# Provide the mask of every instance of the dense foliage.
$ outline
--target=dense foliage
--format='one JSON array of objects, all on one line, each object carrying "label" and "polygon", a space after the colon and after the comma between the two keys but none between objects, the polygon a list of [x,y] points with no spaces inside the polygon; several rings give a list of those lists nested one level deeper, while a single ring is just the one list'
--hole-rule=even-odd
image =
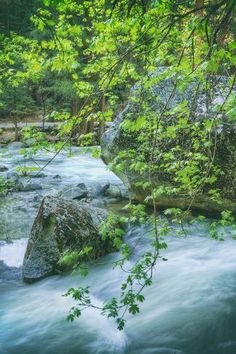
[{"label": "dense foliage", "polygon": [[[2,112],[15,118],[37,110],[43,112],[43,116],[53,111],[59,111],[60,120],[64,120],[59,135],[67,137],[60,149],[71,139],[71,135],[78,129],[81,137],[89,142],[93,131],[94,122],[99,122],[100,134],[104,131],[104,124],[121,111],[128,99],[130,90],[135,83],[139,82],[138,93],[130,99],[139,101],[142,108],[132,119],[123,121],[122,128],[126,134],[138,137],[139,147],[130,147],[119,153],[112,169],[123,171],[128,167],[147,177],[141,182],[141,188],[149,190],[148,200],[152,202],[153,210],[151,216],[142,205],[128,204],[127,209],[129,216],[117,220],[117,216],[111,216],[101,231],[104,238],[111,237],[123,258],[116,264],[128,273],[127,279],[121,286],[121,294],[105,303],[100,309],[106,316],[115,318],[119,329],[124,329],[126,313],[136,314],[139,310],[139,303],[144,301],[143,290],[152,283],[153,272],[159,260],[167,260],[161,256],[161,250],[166,248],[165,235],[173,232],[172,221],[180,225],[177,231],[178,236],[186,235],[184,222],[190,215],[192,202],[198,193],[207,188],[209,199],[220,200],[220,190],[214,185],[222,172],[214,160],[216,145],[216,131],[226,115],[231,121],[235,120],[236,42],[236,4],[234,0],[201,1],[137,0],[96,0],[90,1],[56,0],[43,0],[37,9],[33,5],[31,21],[26,27],[24,34],[20,34],[17,26],[10,27],[13,32],[2,35],[0,62],[1,96]],[[201,86],[210,94],[218,76],[226,76],[228,89],[225,100],[212,108],[213,114],[202,121],[190,122],[192,102],[183,101],[174,108],[169,107],[169,102],[177,90],[183,91],[192,83],[197,94]],[[150,252],[144,254],[131,269],[125,268],[134,250],[122,240],[123,232],[120,223],[147,222],[153,224]],[[186,211],[175,208],[165,210],[164,217],[158,215],[156,202],[163,193],[168,195],[185,192],[191,200]],[[153,108],[154,96],[151,88],[163,78],[173,80],[174,85],[165,104],[158,114]],[[78,305],[72,309],[68,319],[73,320],[81,315],[82,309],[89,307],[98,308],[91,301],[88,288],[69,289],[68,294],[78,301]],[[154,187],[153,177],[160,166],[166,175],[174,175],[175,187],[171,188],[164,186]],[[177,135],[191,135],[192,145],[188,151],[180,144],[172,144],[166,154],[161,154],[159,148],[164,143],[173,142]],[[212,224],[210,234],[215,239],[223,239],[224,235],[217,233],[217,227],[230,224],[234,221],[230,211],[224,211],[220,221]],[[176,117],[174,123],[170,123],[170,117]],[[155,74],[161,69],[160,75]]]}]

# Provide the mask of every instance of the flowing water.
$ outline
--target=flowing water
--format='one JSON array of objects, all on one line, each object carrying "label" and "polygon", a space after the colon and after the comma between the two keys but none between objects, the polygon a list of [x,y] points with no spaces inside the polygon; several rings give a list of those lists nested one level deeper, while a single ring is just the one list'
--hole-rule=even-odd
[{"label": "flowing water", "polygon": [[[118,294],[120,282],[124,279],[124,273],[118,269],[112,270],[111,263],[118,258],[118,254],[112,254],[101,260],[98,265],[91,267],[89,277],[84,279],[77,274],[51,277],[31,285],[24,284],[18,275],[32,222],[43,194],[51,193],[80,182],[85,182],[92,189],[109,181],[116,184],[121,183],[116,176],[109,172],[101,161],[93,158],[88,154],[81,154],[75,149],[75,156],[69,159],[62,153],[45,170],[46,177],[40,179],[44,190],[37,192],[15,193],[1,200],[0,213],[0,267],[0,354],[108,354],[112,353],[141,354],[236,354],[236,261],[235,242],[227,236],[224,242],[210,240],[207,236],[207,227],[196,224],[189,227],[189,236],[185,238],[168,237],[168,248],[163,254],[169,261],[160,263],[156,272],[153,285],[145,291],[146,301],[142,304],[140,314],[129,318],[124,331],[118,331],[113,321],[101,316],[97,310],[87,310],[80,319],[72,324],[67,323],[65,319],[69,309],[73,304],[72,300],[61,295],[70,287],[90,285],[93,299],[96,304],[102,304],[104,300]],[[135,245],[136,256],[142,253],[148,246],[144,236],[150,231],[144,227],[132,227],[125,236],[131,245]],[[10,155],[7,151],[0,161],[12,169],[22,160],[18,154]],[[36,161],[42,166],[49,157],[45,155]],[[111,203],[101,200],[96,200],[103,206],[111,207]],[[3,241],[7,238],[15,239],[12,243]],[[57,173],[61,176],[59,180],[53,178]]]}]

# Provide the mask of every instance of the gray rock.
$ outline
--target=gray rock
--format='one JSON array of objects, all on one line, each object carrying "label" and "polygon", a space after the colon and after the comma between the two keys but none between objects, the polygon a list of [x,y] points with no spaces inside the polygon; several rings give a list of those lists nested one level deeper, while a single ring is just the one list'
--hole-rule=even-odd
[{"label": "gray rock", "polygon": [[107,213],[103,210],[85,205],[76,201],[62,199],[57,197],[47,196],[43,200],[39,209],[38,214],[34,222],[24,258],[23,267],[23,277],[25,281],[30,282],[38,280],[42,278],[56,273],[69,268],[64,267],[58,263],[61,256],[67,251],[73,251],[80,252],[86,246],[92,247],[92,251],[86,256],[85,254],[81,259],[81,261],[93,260],[104,255],[113,250],[110,240],[102,240],[99,231],[99,225],[106,217]]},{"label": "gray rock", "polygon": [[8,170],[8,168],[4,165],[0,165],[0,172],[4,172]]},{"label": "gray rock", "polygon": [[24,186],[23,187],[21,190],[21,191],[26,192],[31,191],[42,190],[42,186],[36,183],[29,183]]},{"label": "gray rock", "polygon": [[89,193],[87,188],[85,184],[83,183],[81,183],[75,186],[72,186],[68,187],[61,192],[60,193],[59,195],[64,198],[69,199],[80,199],[87,198]]},{"label": "gray rock", "polygon": [[84,191],[88,193],[88,191],[87,187],[84,183],[81,183],[77,184],[77,187]]},{"label": "gray rock", "polygon": [[[217,144],[214,164],[224,171],[216,183],[206,187],[201,193],[197,193],[193,201],[186,191],[171,196],[163,194],[157,198],[156,202],[157,206],[164,207],[175,207],[184,208],[188,207],[191,199],[192,208],[200,209],[208,211],[236,210],[236,124],[224,117],[222,125],[215,130],[217,138]],[[153,111],[157,113],[157,120],[162,111],[175,108],[179,104],[186,100],[191,110],[189,124],[204,121],[204,119],[211,117],[216,117],[216,105],[221,104],[228,95],[230,86],[226,77],[218,76],[213,77],[211,97],[206,94],[205,86],[198,88],[198,84],[196,81],[191,83],[182,91],[175,89],[175,82],[173,78],[164,78],[160,76],[164,70],[162,68],[156,75],[158,79],[157,83],[144,93],[145,88],[143,88],[142,95],[146,97],[146,102]],[[138,99],[131,99],[123,112],[119,114],[111,126],[103,135],[101,144],[102,150],[102,159],[108,164],[114,161],[118,154],[123,151],[130,150],[137,151],[139,147],[138,133],[129,133],[123,129],[121,123],[125,120],[135,120],[142,112],[142,106]],[[131,199],[142,202],[146,202],[146,197],[150,194],[150,190],[141,187],[139,182],[147,181],[148,177],[147,172],[139,173],[130,169],[130,161],[127,160],[126,168],[118,172],[114,170],[123,181],[129,191]],[[168,153],[172,147],[179,145],[183,151],[191,149],[192,138],[187,129],[183,132],[182,130],[176,132],[176,137],[165,139],[167,140],[158,142],[158,148],[161,154]],[[154,187],[157,188],[162,186],[171,188],[175,187],[174,175],[170,172],[164,172],[159,168],[152,177]],[[216,188],[221,190],[221,204],[208,197],[207,190]],[[175,125],[177,117],[173,114],[162,123],[167,127]],[[138,84],[133,89],[131,95],[136,98],[140,95],[140,85]],[[146,153],[147,161],[149,161],[148,151]],[[147,201],[148,204],[153,202]],[[236,92],[236,88],[232,89]]]},{"label": "gray rock", "polygon": [[6,178],[10,183],[10,190],[13,191],[20,191],[24,188],[23,184],[20,179],[19,175],[15,172],[10,171],[6,173]]},{"label": "gray rock", "polygon": [[20,179],[19,175],[15,172],[10,171],[8,172],[7,173],[6,177],[9,181],[10,180],[15,183],[17,183]]},{"label": "gray rock", "polygon": [[23,143],[18,141],[14,141],[16,142],[9,143],[7,146],[8,149],[13,151],[22,149],[26,147],[27,146]]},{"label": "gray rock", "polygon": [[118,199],[129,199],[129,195],[127,190],[124,186],[120,184],[120,185],[108,183],[101,187],[101,195],[111,198]]},{"label": "gray rock", "polygon": [[58,174],[54,176],[53,175],[53,179],[62,179],[62,177]]},{"label": "gray rock", "polygon": [[90,203],[90,205],[98,208],[105,208],[107,205],[107,201],[104,200],[104,199],[98,198],[100,199],[92,199]]},{"label": "gray rock", "polygon": [[37,140],[34,138],[28,138],[30,139],[26,139],[24,142],[24,143],[27,147],[31,147],[32,146],[36,143],[37,143]]},{"label": "gray rock", "polygon": [[121,199],[122,198],[122,194],[121,190],[117,185],[107,184],[102,188],[102,194],[111,198]]},{"label": "gray rock", "polygon": [[1,259],[0,262],[0,277],[1,281],[5,281],[20,280],[22,279],[22,270],[21,268],[11,267],[7,266]]},{"label": "gray rock", "polygon": [[18,181],[13,188],[14,191],[18,191],[19,192],[23,190],[24,188],[24,186],[22,182],[20,181]]},{"label": "gray rock", "polygon": [[106,183],[105,185],[101,186],[100,193],[100,194],[105,195],[110,186],[110,183]]},{"label": "gray rock", "polygon": [[42,197],[40,195],[36,194],[33,198],[33,203],[37,203],[40,202]]},{"label": "gray rock", "polygon": [[48,176],[44,173],[42,172],[40,172],[34,171],[36,172],[31,172],[27,173],[27,176],[31,178],[44,178]]}]

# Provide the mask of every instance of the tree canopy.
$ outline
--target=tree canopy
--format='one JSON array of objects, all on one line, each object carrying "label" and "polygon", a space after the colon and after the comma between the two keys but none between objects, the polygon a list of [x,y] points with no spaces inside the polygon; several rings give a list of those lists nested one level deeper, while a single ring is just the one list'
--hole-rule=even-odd
[{"label": "tree canopy", "polygon": [[[154,214],[150,216],[143,205],[128,204],[127,209],[130,215],[119,220],[113,215],[102,228],[103,238],[111,237],[117,249],[121,251],[122,259],[115,265],[123,268],[132,255],[132,250],[122,239],[123,233],[119,225],[124,222],[144,222],[148,218],[154,228],[154,235],[151,241],[151,251],[143,254],[132,269],[125,270],[128,274],[126,281],[122,284],[120,296],[109,300],[100,308],[104,315],[116,318],[118,329],[124,329],[126,311],[135,314],[139,311],[139,303],[144,302],[143,289],[151,285],[153,272],[159,260],[165,260],[161,255],[161,250],[167,247],[164,236],[172,230],[169,221],[178,223],[182,227],[180,233],[185,234],[183,223],[191,210],[193,199],[202,191],[207,190],[209,199],[220,201],[221,197],[217,182],[222,173],[214,158],[217,146],[215,133],[223,123],[224,116],[229,117],[230,122],[235,121],[236,113],[235,83],[236,79],[236,2],[232,0],[187,0],[183,1],[163,0],[61,0],[15,1],[8,7],[8,1],[2,2],[0,25],[4,30],[1,35],[0,73],[1,115],[18,116],[34,110],[46,113],[57,110],[63,122],[59,136],[66,136],[59,149],[69,143],[73,132],[78,129],[82,138],[89,144],[94,122],[99,122],[101,135],[106,121],[111,121],[123,109],[128,100],[138,100],[141,108],[132,119],[123,121],[122,128],[126,134],[138,137],[138,149],[131,146],[118,154],[113,170],[125,171],[128,167],[141,175],[146,174],[147,178],[141,182],[141,187],[149,191],[148,198],[152,205]],[[203,89],[210,94],[221,77],[227,81],[227,93],[223,102],[212,107],[213,114],[202,121],[191,122],[192,105],[185,100],[173,108],[168,105],[177,89],[184,92],[191,84],[196,95]],[[168,220],[158,217],[156,200],[162,193],[169,195],[177,192],[186,193],[190,199],[189,206],[183,211],[178,208],[169,208],[164,212]],[[68,294],[78,301],[78,307],[73,308],[68,319],[73,320],[81,315],[82,308],[96,307],[91,301],[88,288],[69,289]],[[173,86],[159,114],[153,109],[154,103],[152,87],[164,79],[172,80]],[[154,185],[153,177],[160,167],[167,176],[174,176],[174,188]],[[210,235],[218,240],[217,225],[226,225],[233,220],[231,211],[223,211],[221,221],[213,223]],[[179,143],[172,143],[179,133],[183,137],[187,134],[191,136],[192,144],[188,151]],[[160,147],[163,142],[170,142],[168,151],[160,154]],[[132,96],[134,84],[138,93]],[[171,117],[176,119],[170,123]]]}]

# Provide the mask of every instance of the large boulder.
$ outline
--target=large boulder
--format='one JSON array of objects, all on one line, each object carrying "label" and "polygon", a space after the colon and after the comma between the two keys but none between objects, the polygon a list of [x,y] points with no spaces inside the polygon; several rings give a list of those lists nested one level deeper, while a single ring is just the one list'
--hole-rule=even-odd
[{"label": "large boulder", "polygon": [[[142,115],[143,104],[140,99],[141,95],[145,98],[145,104],[151,106],[158,122],[163,111],[172,110],[182,102],[186,102],[190,111],[189,122],[185,133],[182,131],[178,132],[164,142],[160,142],[158,146],[160,154],[168,153],[172,147],[179,145],[184,151],[191,151],[193,138],[187,133],[189,125],[198,122],[202,123],[206,119],[222,118],[222,110],[218,111],[215,106],[220,107],[229,93],[230,85],[226,77],[214,76],[210,94],[206,90],[204,85],[200,85],[196,80],[188,84],[183,91],[176,87],[174,78],[164,76],[164,70],[161,70],[153,76],[160,77],[152,86],[147,89],[138,84],[131,90],[131,98],[123,112],[118,115],[111,126],[103,135],[101,144],[102,148],[102,157],[105,163],[114,165],[114,161],[120,153],[131,149],[138,155],[140,146],[139,139],[142,132],[127,132],[124,127],[124,121],[132,122]],[[155,188],[163,186],[163,194],[158,195],[156,203],[160,208],[173,207],[186,208],[191,204],[192,208],[208,211],[215,211],[230,210],[236,213],[236,125],[225,116],[223,122],[212,132],[212,136],[216,136],[216,146],[214,164],[220,168],[222,173],[216,182],[196,193],[194,199],[186,192],[182,191],[173,195],[165,194],[164,189],[175,187],[174,175],[164,172],[157,164],[155,172],[151,177]],[[153,203],[147,196],[151,193],[148,188],[144,189],[140,182],[148,181],[148,176],[146,172],[138,172],[130,168],[132,162],[129,158],[123,169],[114,169],[115,173],[123,180],[129,191],[131,199],[142,202]],[[174,126],[178,112],[176,115],[166,115],[162,127]],[[209,197],[208,190],[216,188],[220,190],[220,202]],[[150,158],[150,152],[146,151],[147,162]],[[127,154],[123,153],[122,159],[125,160]],[[236,89],[231,87],[232,91],[236,91]]]},{"label": "large boulder", "polygon": [[76,201],[63,199],[58,197],[46,196],[43,200],[39,209],[38,214],[34,222],[24,258],[23,267],[23,279],[28,282],[32,282],[64,270],[64,268],[59,261],[65,252],[70,251],[80,252],[87,246],[92,248],[89,254],[82,257],[81,261],[93,260],[104,255],[113,250],[111,241],[107,240],[103,240],[99,232],[99,226],[101,222],[105,220],[107,214],[103,209],[94,208]]}]

